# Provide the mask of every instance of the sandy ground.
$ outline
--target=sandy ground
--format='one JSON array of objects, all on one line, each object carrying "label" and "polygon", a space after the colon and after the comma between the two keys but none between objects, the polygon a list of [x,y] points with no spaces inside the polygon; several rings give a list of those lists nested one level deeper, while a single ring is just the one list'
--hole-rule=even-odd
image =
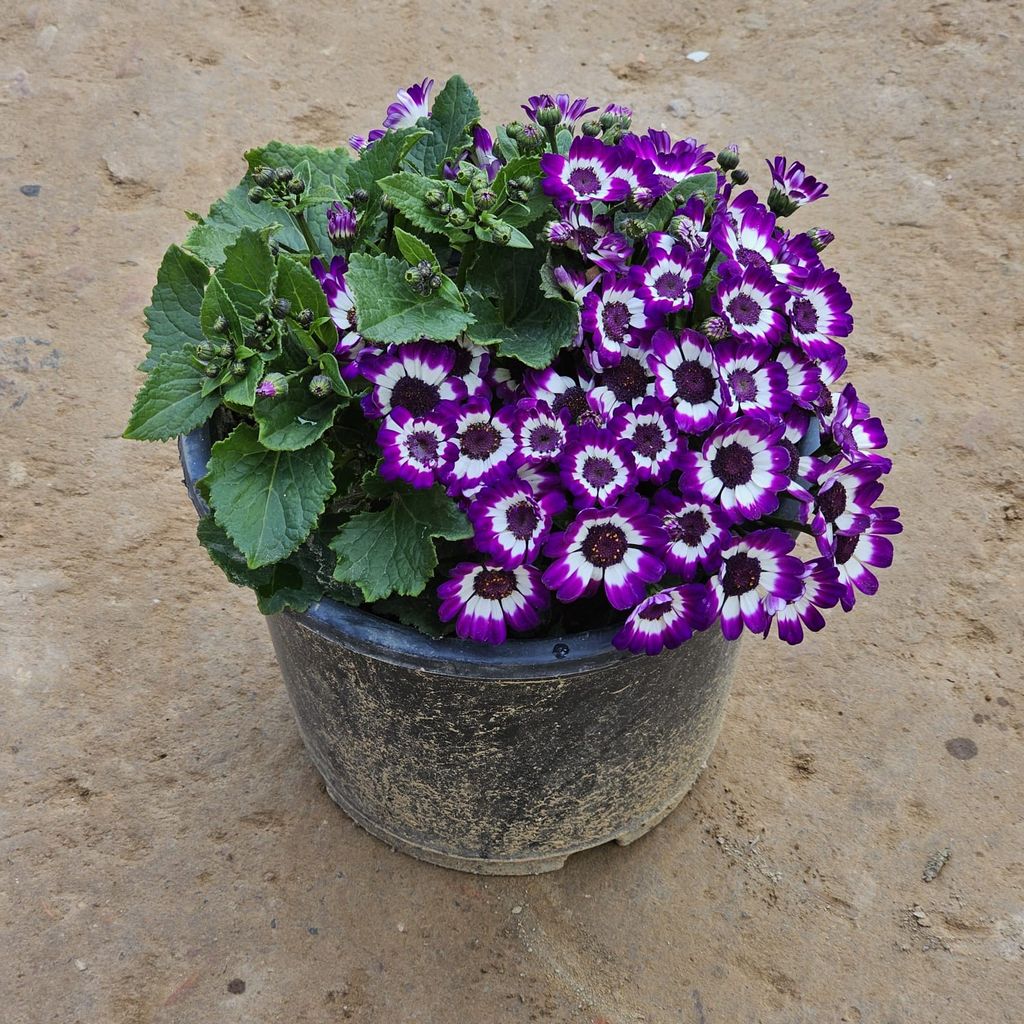
[{"label": "sandy ground", "polygon": [[[730,1024],[1019,1022],[1024,1016],[1024,693],[1019,656],[1024,488],[1021,476],[1021,6],[1016,3],[751,3],[605,5],[603,21],[563,3],[421,5],[249,0],[7,2],[0,9],[0,692],[0,1017],[8,1024],[168,1024],[242,1022]],[[494,117],[513,115],[518,97],[553,87],[634,104],[640,121],[743,147],[748,167],[779,151],[803,158],[835,194],[804,219],[837,232],[832,255],[855,297],[854,379],[887,420],[898,467],[890,487],[909,524],[881,595],[801,649],[748,642],[714,763],[681,808],[642,842],[580,854],[553,877],[483,880],[416,863],[365,835],[330,803],[304,756],[264,627],[248,593],[232,588],[199,550],[173,447],[120,441],[143,350],[141,316],[163,249],[187,230],[182,208],[203,209],[240,176],[242,149],[273,137],[327,144],[375,124],[395,87],[460,69]],[[947,846],[953,855],[934,882],[921,879],[928,857]]]}]

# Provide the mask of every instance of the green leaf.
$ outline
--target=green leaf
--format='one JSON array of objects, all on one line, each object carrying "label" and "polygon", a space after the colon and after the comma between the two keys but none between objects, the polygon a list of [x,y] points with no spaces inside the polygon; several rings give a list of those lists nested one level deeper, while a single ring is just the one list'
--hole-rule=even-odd
[{"label": "green leaf", "polygon": [[256,569],[249,568],[244,557],[231,541],[227,534],[210,514],[199,521],[197,535],[213,561],[225,574],[232,583],[252,589],[256,594],[259,611],[265,615],[273,615],[287,609],[303,612],[322,598],[325,589],[317,578],[314,561],[305,548],[301,548],[286,560]]},{"label": "green leaf", "polygon": [[432,249],[427,244],[417,237],[396,226],[394,230],[394,235],[402,255],[409,264],[416,264],[422,261],[429,262],[435,271],[440,271],[440,264]]},{"label": "green leaf", "polygon": [[322,321],[318,326],[314,326],[312,332],[326,347],[333,348],[337,341],[337,331],[331,320],[325,294],[316,277],[299,258],[281,253],[278,258],[277,267],[276,296],[289,300],[293,316],[304,309],[310,309],[314,315],[314,322]]},{"label": "green leaf", "polygon": [[438,614],[438,601],[433,597],[428,600],[427,594],[422,594],[415,598],[395,595],[374,603],[371,610],[374,614],[387,618],[397,619],[400,623],[410,626],[427,635],[436,638],[453,632],[453,625],[449,623],[442,623]]},{"label": "green leaf", "polygon": [[706,206],[714,196],[717,186],[717,175],[714,171],[686,178],[655,203],[647,213],[637,218],[626,218],[641,220],[650,230],[663,231],[677,209],[683,206],[690,197],[698,192],[704,193]]},{"label": "green leaf", "polygon": [[410,152],[409,161],[429,177],[438,174],[444,161],[465,147],[467,129],[480,119],[481,113],[478,101],[467,83],[456,74],[448,80],[434,102],[431,116],[423,123],[430,132],[429,136],[421,140]]},{"label": "green leaf", "polygon": [[269,297],[273,289],[276,267],[268,242],[269,231],[265,228],[258,231],[248,228],[243,228],[235,241],[225,248],[223,265],[219,271],[217,277],[242,319],[251,322],[260,314],[269,308]]},{"label": "green leaf", "polygon": [[569,153],[573,139],[572,132],[567,129],[562,129],[557,132],[556,139],[558,153],[564,156]]},{"label": "green leaf", "polygon": [[223,400],[249,407],[253,406],[256,395],[256,389],[264,373],[264,359],[257,356],[249,360],[246,375],[242,378],[236,379],[223,391]]},{"label": "green leaf", "polygon": [[201,328],[205,337],[216,343],[222,343],[226,340],[224,335],[215,330],[215,323],[222,315],[228,323],[228,336],[236,342],[241,342],[244,331],[237,309],[218,278],[218,274],[214,274],[207,287],[203,300],[200,313]]},{"label": "green leaf", "polygon": [[401,172],[381,179],[379,185],[384,192],[394,203],[397,209],[415,226],[430,232],[442,234],[448,233],[451,229],[446,219],[426,205],[425,198],[430,191],[444,188],[444,183],[407,172]]},{"label": "green leaf", "polygon": [[466,331],[469,338],[481,345],[496,345],[500,355],[514,358],[532,368],[545,369],[560,351],[574,341],[578,330],[579,320],[578,307],[573,303],[544,297],[534,306],[510,321],[505,320],[496,306],[488,299],[474,292],[469,295],[470,310],[476,320]]},{"label": "green leaf", "polygon": [[123,436],[128,439],[147,440],[164,440],[187,433],[204,423],[218,406],[220,399],[216,394],[203,395],[202,388],[207,379],[187,352],[164,353],[142,387],[135,400],[129,422]]},{"label": "green leaf", "polygon": [[320,355],[319,362],[321,370],[330,380],[336,394],[345,397],[351,397],[351,391],[346,381],[342,378],[336,356],[332,353],[327,352]]},{"label": "green leaf", "polygon": [[519,156],[519,148],[517,143],[509,136],[505,125],[501,125],[497,128],[496,139],[496,144],[501,154],[507,162],[510,162]]},{"label": "green leaf", "polygon": [[326,501],[334,489],[332,470],[333,452],[323,441],[300,451],[271,451],[260,445],[255,427],[242,423],[228,437],[213,446],[207,476],[211,504],[218,523],[245,556],[248,568],[257,568],[280,560],[293,552],[304,541],[324,510]]},{"label": "green leaf", "polygon": [[145,311],[148,329],[144,337],[151,347],[141,367],[144,371],[154,369],[163,353],[181,351],[186,343],[200,344],[204,339],[200,319],[200,310],[206,285],[210,277],[210,271],[204,263],[176,245],[172,245],[165,254],[157,275],[157,281],[152,293],[151,304]]},{"label": "green leaf", "polygon": [[340,406],[334,394],[324,398],[315,398],[302,381],[295,381],[284,396],[277,398],[257,398],[254,405],[254,413],[259,426],[259,441],[266,448],[277,451],[291,451],[304,448],[314,443],[331,427]]},{"label": "green leaf", "polygon": [[343,182],[352,158],[347,146],[324,150],[309,146],[296,146],[277,141],[272,141],[263,146],[247,151],[245,155],[251,175],[258,166],[278,167],[285,166],[294,170],[300,163],[307,162],[312,170],[306,185],[332,185],[335,176]]},{"label": "green leaf", "polygon": [[352,257],[345,281],[352,291],[359,333],[368,340],[384,343],[400,343],[414,341],[424,337],[440,341],[455,339],[473,319],[465,310],[453,306],[441,295],[422,296],[415,293],[405,279],[406,266],[403,261],[384,256],[373,257],[357,253]]},{"label": "green leaf", "polygon": [[[468,538],[473,534],[468,520],[439,486],[417,490],[403,483],[392,487],[390,501],[384,510],[357,514],[345,524],[330,545],[338,559],[334,575],[337,580],[359,586],[366,601],[377,601],[395,594],[413,596],[421,594],[438,564],[433,538],[440,537],[454,541]],[[377,476],[368,474],[364,485],[371,496],[380,496],[386,485]]]}]

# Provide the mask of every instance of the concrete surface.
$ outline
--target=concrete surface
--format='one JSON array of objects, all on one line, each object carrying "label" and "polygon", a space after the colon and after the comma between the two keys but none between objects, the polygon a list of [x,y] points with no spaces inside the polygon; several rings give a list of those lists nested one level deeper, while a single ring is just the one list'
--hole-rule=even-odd
[{"label": "concrete surface", "polygon": [[[0,772],[0,1016],[8,1024],[177,1024],[235,1022],[786,1024],[1003,1024],[1024,1019],[1024,798],[1022,794],[1021,563],[1021,4],[819,2],[590,5],[348,2],[9,0],[0,9]],[[395,88],[460,69],[495,120],[514,114],[520,97],[554,87],[633,104],[640,121],[724,143],[736,140],[760,185],[759,157],[785,151],[830,183],[834,196],[803,217],[837,232],[831,255],[855,297],[854,380],[889,424],[897,467],[889,487],[909,526],[880,594],[802,649],[748,642],[723,735],[709,771],[683,806],[640,843],[582,854],[552,877],[484,880],[413,862],[371,839],[332,806],[303,754],[264,627],[248,594],[231,587],[197,547],[173,447],[120,441],[143,350],[141,316],[163,249],[187,230],[182,208],[202,210],[241,175],[241,150],[275,136],[325,145],[377,124]],[[928,858],[948,846],[953,855],[932,883],[921,879]]]}]

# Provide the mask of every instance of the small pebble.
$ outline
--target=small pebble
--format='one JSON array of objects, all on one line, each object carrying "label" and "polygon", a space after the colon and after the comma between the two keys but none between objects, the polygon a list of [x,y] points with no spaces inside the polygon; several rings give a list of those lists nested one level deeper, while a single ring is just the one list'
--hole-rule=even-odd
[{"label": "small pebble", "polygon": [[522,905],[517,905],[512,907],[511,913],[514,915],[518,915],[522,913],[523,909]]},{"label": "small pebble", "polygon": [[41,190],[41,186],[38,184],[28,184],[20,186],[20,191],[23,195],[31,197],[38,196]]},{"label": "small pebble", "polygon": [[397,929],[400,933],[404,933],[406,930],[406,925],[403,923],[398,923]]},{"label": "small pebble", "polygon": [[709,52],[700,50],[690,52],[686,56],[687,59],[693,62],[698,63],[705,61],[710,56]]},{"label": "small pebble", "polygon": [[74,963],[76,967],[79,971],[84,971],[88,968],[86,962],[80,959],[75,959]]}]

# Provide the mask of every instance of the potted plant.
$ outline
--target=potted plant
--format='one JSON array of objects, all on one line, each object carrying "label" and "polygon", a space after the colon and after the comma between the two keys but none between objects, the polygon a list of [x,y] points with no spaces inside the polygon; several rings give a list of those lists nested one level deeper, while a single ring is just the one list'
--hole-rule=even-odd
[{"label": "potted plant", "polygon": [[640,835],[676,806],[706,762],[720,724],[737,638],[745,631],[796,643],[824,624],[822,611],[876,591],[873,569],[890,563],[898,511],[880,504],[886,434],[849,383],[840,388],[851,298],[820,256],[833,237],[826,229],[789,230],[785,219],[827,192],[800,164],[775,157],[766,204],[750,190],[735,145],[718,153],[661,131],[633,132],[629,108],[547,95],[530,97],[523,118],[487,131],[467,83],[454,76],[434,98],[430,79],[399,93],[381,128],[331,151],[274,142],[246,154],[248,173],[163,259],[148,316],[146,374],[125,437],[179,441],[187,485],[200,515],[198,539],[232,582],[251,587],[267,620],[304,740],[334,799],[371,832],[415,856],[468,870],[511,873],[554,869],[574,850]]}]

